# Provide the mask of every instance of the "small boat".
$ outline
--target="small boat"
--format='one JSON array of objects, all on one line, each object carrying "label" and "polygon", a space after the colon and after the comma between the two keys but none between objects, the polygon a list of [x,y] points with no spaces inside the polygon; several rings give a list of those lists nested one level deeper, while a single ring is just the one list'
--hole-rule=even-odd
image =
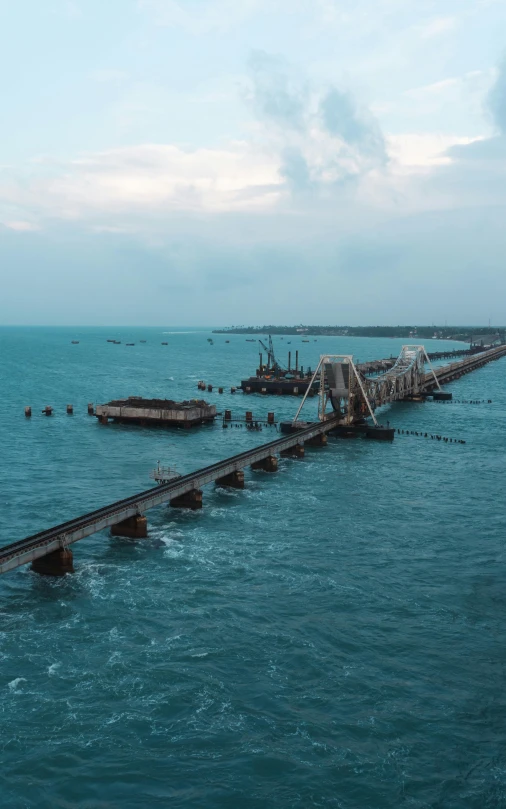
[{"label": "small boat", "polygon": [[311,341],[307,340],[302,340],[303,343],[308,343]]},{"label": "small boat", "polygon": [[72,340],[71,343],[74,344],[79,344],[79,341],[75,340]]},{"label": "small boat", "polygon": [[160,344],[164,345],[168,345],[168,342],[163,342]]},{"label": "small boat", "polygon": [[113,339],[107,339],[107,342],[110,343],[114,343],[117,341]]},{"label": "small boat", "polygon": [[227,343],[230,343],[230,341],[228,340],[224,341]]},{"label": "small boat", "polygon": [[121,341],[120,341],[114,340],[116,341],[113,341],[115,345],[121,344]]}]

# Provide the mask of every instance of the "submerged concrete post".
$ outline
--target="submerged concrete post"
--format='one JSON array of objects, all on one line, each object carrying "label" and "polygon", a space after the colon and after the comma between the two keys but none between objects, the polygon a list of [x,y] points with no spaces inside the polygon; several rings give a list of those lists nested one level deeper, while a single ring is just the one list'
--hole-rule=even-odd
[{"label": "submerged concrete post", "polygon": [[305,441],[306,446],[326,446],[328,442],[328,438],[326,434],[322,433],[311,438]]},{"label": "submerged concrete post", "polygon": [[197,510],[202,508],[202,497],[203,495],[202,490],[195,489],[170,500],[170,507],[185,508],[193,510]]},{"label": "submerged concrete post", "polygon": [[278,460],[276,456],[270,456],[252,463],[250,468],[253,470],[259,470],[267,472],[276,472],[278,469]]},{"label": "submerged concrete post", "polygon": [[244,489],[245,484],[244,479],[244,470],[237,470],[221,478],[216,480],[216,485],[222,487],[229,487],[239,489]]},{"label": "submerged concrete post", "polygon": [[74,573],[73,560],[73,555],[71,550],[61,548],[33,561],[31,567],[33,571],[41,575],[61,577],[68,573]]},{"label": "submerged concrete post", "polygon": [[147,538],[147,518],[140,515],[134,515],[112,526],[111,527],[111,535],[125,537],[135,539]]},{"label": "submerged concrete post", "polygon": [[300,444],[291,447],[287,449],[281,451],[281,457],[292,458],[303,458],[305,454],[305,450],[304,445]]}]

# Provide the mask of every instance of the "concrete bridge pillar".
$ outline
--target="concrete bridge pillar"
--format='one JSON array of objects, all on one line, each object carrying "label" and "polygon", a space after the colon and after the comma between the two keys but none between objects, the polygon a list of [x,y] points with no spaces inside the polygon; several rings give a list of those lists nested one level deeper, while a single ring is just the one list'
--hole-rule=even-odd
[{"label": "concrete bridge pillar", "polygon": [[326,446],[328,442],[328,438],[326,433],[321,433],[305,441],[305,445],[310,446]]},{"label": "concrete bridge pillar", "polygon": [[185,508],[193,510],[197,510],[202,508],[202,497],[203,495],[202,490],[195,489],[170,500],[170,507]]},{"label": "concrete bridge pillar", "polygon": [[269,456],[263,459],[252,463],[250,468],[253,470],[259,470],[267,472],[276,472],[278,469],[278,460],[276,456]]},{"label": "concrete bridge pillar", "polygon": [[111,535],[125,537],[135,539],[147,538],[147,518],[140,515],[134,515],[112,526],[111,527]]},{"label": "concrete bridge pillar", "polygon": [[305,449],[303,444],[298,444],[280,452],[281,457],[292,458],[303,458],[305,455]]},{"label": "concrete bridge pillar", "polygon": [[244,470],[237,470],[221,478],[216,480],[216,485],[222,487],[227,487],[239,489],[244,489],[245,484],[244,481]]},{"label": "concrete bridge pillar", "polygon": [[32,562],[31,569],[35,572],[42,575],[61,577],[68,573],[74,573],[73,560],[73,555],[71,550],[61,548],[42,557],[40,557]]}]

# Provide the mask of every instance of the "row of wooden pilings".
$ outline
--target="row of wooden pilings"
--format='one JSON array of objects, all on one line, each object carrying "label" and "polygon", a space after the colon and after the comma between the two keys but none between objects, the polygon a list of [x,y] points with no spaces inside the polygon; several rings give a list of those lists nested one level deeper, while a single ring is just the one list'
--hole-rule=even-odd
[{"label": "row of wooden pilings", "polygon": [[[213,392],[213,384],[207,384],[202,380],[198,382],[197,386],[199,390],[204,391],[211,393]],[[218,394],[224,394],[224,387],[218,387]],[[230,390],[231,394],[235,394],[238,388],[234,387],[231,387]]]},{"label": "row of wooden pilings", "polygon": [[[54,412],[54,408],[47,404],[41,412],[44,416],[52,416]],[[32,415],[32,406],[26,406],[24,410],[25,417],[30,418]],[[69,415],[73,415],[74,411],[74,406],[71,404],[66,404],[66,413]],[[87,407],[87,411],[88,415],[94,415],[94,407],[93,403],[88,403]]]}]

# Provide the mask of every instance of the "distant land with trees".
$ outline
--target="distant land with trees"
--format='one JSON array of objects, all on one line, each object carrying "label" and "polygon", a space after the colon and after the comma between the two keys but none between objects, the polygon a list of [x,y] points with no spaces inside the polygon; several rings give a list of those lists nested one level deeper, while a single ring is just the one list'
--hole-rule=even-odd
[{"label": "distant land with trees", "polygon": [[393,326],[325,326],[305,325],[301,324],[297,326],[266,325],[262,326],[235,326],[219,329],[214,329],[212,333],[223,334],[256,334],[326,336],[388,337],[394,338],[425,339],[436,337],[440,339],[449,339],[467,342],[478,342],[478,338],[491,337],[505,341],[506,327],[460,326]]}]

